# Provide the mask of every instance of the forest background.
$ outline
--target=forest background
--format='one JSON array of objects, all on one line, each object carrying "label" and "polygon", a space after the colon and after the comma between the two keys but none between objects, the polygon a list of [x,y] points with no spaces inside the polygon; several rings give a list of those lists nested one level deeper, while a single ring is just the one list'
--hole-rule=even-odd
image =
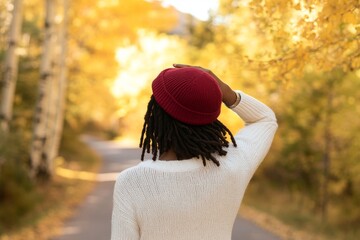
[{"label": "forest background", "polygon": [[[151,92],[150,85],[157,73],[175,63],[186,63],[209,68],[234,88],[243,90],[255,96],[273,108],[278,118],[279,129],[269,154],[252,181],[244,200],[246,204],[272,215],[295,228],[333,239],[357,239],[360,233],[360,151],[359,118],[360,55],[360,3],[356,0],[220,0],[217,8],[212,10],[207,20],[199,20],[159,1],[81,0],[74,1],[60,0],[36,0],[20,1],[0,0],[0,9],[1,114],[0,151],[0,235],[15,231],[39,221],[55,206],[46,202],[53,201],[63,191],[83,183],[76,181],[70,182],[55,176],[57,164],[71,168],[96,170],[96,161],[86,149],[78,139],[83,132],[111,139],[120,138],[135,139],[139,136],[146,107]],[[220,119],[234,132],[242,123],[225,107]],[[6,98],[9,94],[10,80],[14,86],[14,98]],[[54,196],[47,196],[45,188],[51,191]],[[202,0],[195,3],[201,6]],[[12,113],[5,112],[10,108]]]}]

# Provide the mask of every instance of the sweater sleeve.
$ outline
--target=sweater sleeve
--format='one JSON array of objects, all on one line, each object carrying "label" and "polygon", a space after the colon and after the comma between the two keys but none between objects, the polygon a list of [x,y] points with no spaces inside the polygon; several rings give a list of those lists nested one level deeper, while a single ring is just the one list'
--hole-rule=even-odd
[{"label": "sweater sleeve", "polygon": [[111,226],[111,240],[139,240],[140,238],[139,228],[136,220],[136,216],[134,208],[133,208],[131,199],[130,199],[128,190],[126,185],[126,181],[124,175],[126,174],[126,170],[120,174],[116,181],[114,189],[113,198],[113,206]]},{"label": "sweater sleeve", "polygon": [[237,143],[239,154],[241,154],[248,167],[248,177],[251,178],[255,171],[266,155],[271,145],[278,126],[274,112],[267,106],[258,100],[240,91],[236,91],[242,96],[239,104],[232,109],[238,116],[240,116],[245,123],[245,127],[240,130],[235,136],[235,139]]}]

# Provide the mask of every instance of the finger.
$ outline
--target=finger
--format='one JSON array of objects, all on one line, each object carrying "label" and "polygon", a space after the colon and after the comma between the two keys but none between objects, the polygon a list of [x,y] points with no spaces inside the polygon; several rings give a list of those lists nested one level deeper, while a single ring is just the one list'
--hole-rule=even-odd
[{"label": "finger", "polygon": [[188,67],[197,68],[201,70],[206,72],[210,72],[211,71],[207,69],[200,66],[197,66],[185,64],[174,64],[172,65],[176,68],[181,68]]},{"label": "finger", "polygon": [[177,68],[188,67],[193,67],[191,65],[183,64],[173,64],[173,66]]}]

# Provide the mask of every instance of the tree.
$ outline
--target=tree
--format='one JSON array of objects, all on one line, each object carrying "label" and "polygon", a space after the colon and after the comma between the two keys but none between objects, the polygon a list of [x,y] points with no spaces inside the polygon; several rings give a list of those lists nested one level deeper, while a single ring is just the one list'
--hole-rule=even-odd
[{"label": "tree", "polygon": [[[66,118],[67,122],[74,128],[81,126],[85,122],[95,120],[104,123],[109,120],[116,110],[117,105],[116,101],[111,94],[110,87],[113,83],[115,76],[121,71],[127,71],[116,60],[116,51],[120,48],[138,44],[139,32],[148,30],[152,30],[156,32],[166,32],[173,28],[177,20],[177,15],[173,8],[164,8],[159,1],[147,1],[143,0],[121,1],[117,0],[111,1],[90,1],[94,4],[89,4],[88,0],[79,0],[70,2],[69,15],[69,50],[72,54],[68,57],[69,65],[68,103]],[[94,95],[95,92],[99,94]]]},{"label": "tree", "polygon": [[[54,16],[63,16],[64,12],[58,15],[59,1],[46,1],[46,9],[45,34],[42,59],[40,72],[41,72],[37,105],[35,114],[33,140],[31,150],[31,163],[33,174],[47,177],[51,177],[53,161],[56,156],[60,138],[63,118],[63,110],[66,82],[65,65],[65,47],[72,53],[66,61],[69,66],[69,83],[67,97],[68,102],[67,121],[74,127],[78,127],[94,119],[109,119],[109,113],[114,115],[116,104],[110,93],[110,84],[118,69],[118,64],[115,60],[115,50],[126,42],[135,42],[139,29],[146,28],[154,28],[152,24],[159,23],[158,29],[165,29],[173,23],[168,15],[170,9],[165,9],[157,2],[151,2],[140,0],[124,2],[120,1],[97,1],[91,5],[86,1],[79,0],[71,2],[71,6],[66,8],[69,20],[64,16],[62,23],[69,22],[66,30],[58,29],[58,24],[54,20]],[[64,31],[68,31],[69,41],[65,42],[64,38],[58,35],[64,35]],[[169,21],[163,21],[167,16]]]},{"label": "tree", "polygon": [[40,176],[49,177],[52,172],[50,160],[48,154],[49,135],[48,128],[51,123],[49,117],[49,109],[54,106],[49,106],[48,102],[49,96],[51,93],[51,87],[54,81],[54,53],[56,36],[54,23],[56,2],[52,0],[47,0],[46,3],[45,27],[44,34],[45,32],[43,47],[43,51],[41,60],[40,79],[38,93],[38,97],[35,112],[33,134],[30,154],[32,174],[34,176]]},{"label": "tree", "polygon": [[0,127],[2,131],[7,132],[9,129],[9,124],[11,120],[12,116],[13,100],[14,98],[16,85],[18,68],[18,55],[16,51],[18,47],[20,37],[22,21],[22,14],[23,0],[14,0],[13,5],[12,18],[8,33],[9,34],[7,43],[8,47],[6,50],[6,56],[4,66],[4,74],[2,82],[2,88],[0,114]]},{"label": "tree", "polygon": [[68,0],[62,0],[61,8],[63,20],[59,26],[58,42],[59,48],[59,54],[57,55],[59,64],[59,70],[57,76],[54,77],[55,82],[53,92],[54,96],[52,106],[55,110],[54,109],[53,123],[50,127],[50,132],[49,137],[51,138],[49,146],[47,150],[48,162],[50,171],[53,167],[53,161],[58,155],[63,128],[64,120],[64,116],[67,85],[67,39],[68,17],[67,10],[68,12]]},{"label": "tree", "polygon": [[259,73],[261,77],[271,80],[289,82],[294,76],[301,77],[305,68],[311,65],[314,69],[324,71],[331,71],[336,68],[341,68],[346,72],[355,70],[360,67],[360,49],[358,45],[360,34],[358,26],[360,22],[360,3],[356,0],[351,0],[344,2],[333,0],[324,1],[316,0],[305,1],[269,0],[265,1],[261,0],[240,1],[236,0],[221,0],[221,12],[223,21],[230,26],[226,36],[231,36],[233,42],[242,41],[247,38],[241,35],[246,28],[249,34],[256,35],[252,42],[247,42],[248,46],[252,46],[253,51],[238,54],[237,61]]},{"label": "tree", "polygon": [[[360,125],[353,117],[359,114],[360,109],[355,105],[360,96],[357,90],[360,83],[358,73],[345,73],[341,70],[337,69],[331,72],[324,73],[320,72],[307,72],[304,77],[297,80],[294,86],[279,96],[280,100],[275,108],[280,126],[275,143],[278,147],[274,149],[269,156],[272,160],[272,164],[266,164],[264,170],[266,181],[270,181],[279,186],[289,195],[294,207],[298,207],[300,211],[310,213],[325,222],[330,219],[331,224],[343,224],[352,222],[359,218],[358,209],[356,202],[360,195],[354,184],[360,184],[358,175],[360,165],[358,161],[360,151],[354,146],[359,146],[359,138],[357,133]],[[349,211],[345,218],[344,213]]]}]

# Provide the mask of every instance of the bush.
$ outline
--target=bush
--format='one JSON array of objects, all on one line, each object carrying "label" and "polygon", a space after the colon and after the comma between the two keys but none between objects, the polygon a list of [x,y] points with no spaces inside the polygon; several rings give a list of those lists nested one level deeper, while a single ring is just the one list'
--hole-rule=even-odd
[{"label": "bush", "polygon": [[40,198],[36,190],[35,183],[30,178],[27,171],[28,153],[27,155],[28,145],[27,138],[20,133],[14,133],[5,135],[0,133],[0,154],[1,152],[0,161],[0,233],[6,230],[8,230],[26,221],[26,215],[40,202]]},{"label": "bush", "polygon": [[15,164],[15,163],[10,161],[6,161],[0,168],[0,232],[11,229],[15,226],[21,224],[25,217],[40,201],[39,197],[36,191],[34,184],[28,176],[24,168]]}]

